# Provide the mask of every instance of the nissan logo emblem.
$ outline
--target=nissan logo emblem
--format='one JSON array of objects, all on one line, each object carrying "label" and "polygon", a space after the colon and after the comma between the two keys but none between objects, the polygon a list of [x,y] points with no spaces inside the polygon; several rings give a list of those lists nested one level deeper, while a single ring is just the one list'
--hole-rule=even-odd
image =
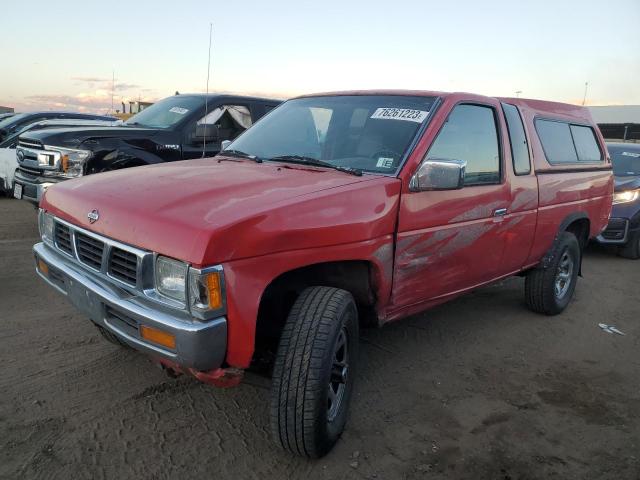
[{"label": "nissan logo emblem", "polygon": [[97,209],[95,209],[93,210],[87,214],[88,219],[91,224],[95,223],[99,218],[99,213]]}]

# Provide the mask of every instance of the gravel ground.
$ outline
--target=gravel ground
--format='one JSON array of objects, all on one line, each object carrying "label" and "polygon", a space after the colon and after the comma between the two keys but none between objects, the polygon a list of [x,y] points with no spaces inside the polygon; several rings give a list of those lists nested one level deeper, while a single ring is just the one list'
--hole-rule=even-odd
[{"label": "gravel ground", "polygon": [[[252,374],[239,388],[219,390],[188,378],[170,379],[142,355],[123,350],[101,340],[94,327],[34,274],[31,246],[37,241],[36,212],[27,203],[0,197],[0,363],[7,367],[0,379],[0,478],[106,478],[363,479],[461,478],[476,479],[640,479],[640,296],[640,264],[596,249],[588,251],[574,301],[564,314],[551,319],[528,312],[523,304],[523,279],[513,278],[379,330],[362,331],[361,367],[347,430],[333,452],[317,462],[291,457],[272,446],[268,424],[269,380]],[[616,325],[626,336],[607,333],[597,327],[600,322]]]}]

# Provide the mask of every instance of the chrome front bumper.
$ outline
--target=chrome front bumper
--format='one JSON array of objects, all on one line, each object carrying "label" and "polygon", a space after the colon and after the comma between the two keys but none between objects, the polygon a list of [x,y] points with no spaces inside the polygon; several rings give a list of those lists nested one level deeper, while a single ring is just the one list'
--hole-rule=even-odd
[{"label": "chrome front bumper", "polygon": [[21,200],[22,199],[38,205],[45,191],[51,186],[59,181],[33,181],[21,174],[18,169],[14,178],[14,183],[21,184],[23,188]]},{"label": "chrome front bumper", "polygon": [[[185,367],[203,371],[215,369],[221,366],[226,354],[227,322],[225,316],[206,321],[196,321],[185,312],[176,310],[140,296],[134,295],[103,278],[88,271],[61,254],[39,242],[33,248],[36,259],[36,271],[46,282],[68,297],[74,306],[90,317],[93,322],[111,332],[133,348],[153,356],[163,358]],[[139,331],[141,326],[148,326],[175,336],[175,349],[154,344],[142,338]],[[38,260],[44,261],[48,268],[48,272],[42,272],[38,266]]]}]

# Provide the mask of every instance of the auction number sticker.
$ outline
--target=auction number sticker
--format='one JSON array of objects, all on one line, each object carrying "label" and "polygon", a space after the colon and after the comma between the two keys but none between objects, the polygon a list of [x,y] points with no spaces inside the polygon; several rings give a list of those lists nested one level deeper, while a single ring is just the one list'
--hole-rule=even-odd
[{"label": "auction number sticker", "polygon": [[173,107],[168,111],[182,115],[186,114],[189,110],[185,108],[179,107]]},{"label": "auction number sticker", "polygon": [[397,120],[410,121],[420,123],[426,118],[429,113],[428,111],[400,108],[379,108],[369,117],[372,119],[382,119]]}]

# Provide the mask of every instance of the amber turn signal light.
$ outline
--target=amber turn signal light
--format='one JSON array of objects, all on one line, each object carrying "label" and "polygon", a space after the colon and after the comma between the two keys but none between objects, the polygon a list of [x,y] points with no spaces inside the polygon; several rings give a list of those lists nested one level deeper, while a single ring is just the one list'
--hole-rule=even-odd
[{"label": "amber turn signal light", "polygon": [[140,328],[140,333],[143,338],[157,344],[173,349],[175,349],[176,343],[175,336],[166,332],[150,327],[142,325]]},{"label": "amber turn signal light", "polygon": [[43,260],[39,259],[37,261],[38,269],[42,274],[48,276],[49,271],[49,267],[48,266]]},{"label": "amber turn signal light", "polygon": [[217,272],[213,272],[208,275],[206,280],[207,288],[209,295],[209,308],[213,310],[220,308],[222,305],[222,295],[220,281],[220,274]]}]

